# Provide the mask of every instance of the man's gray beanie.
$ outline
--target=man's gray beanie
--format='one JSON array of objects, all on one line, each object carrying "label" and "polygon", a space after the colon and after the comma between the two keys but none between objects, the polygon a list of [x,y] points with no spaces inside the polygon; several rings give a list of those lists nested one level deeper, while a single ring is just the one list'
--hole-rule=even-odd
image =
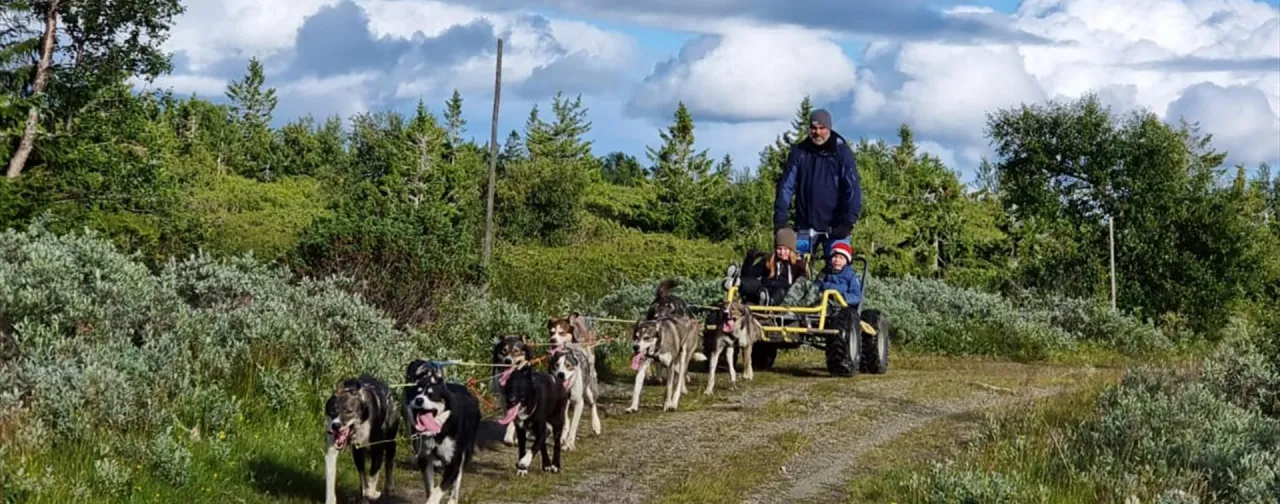
[{"label": "man's gray beanie", "polygon": [[811,121],[819,123],[830,130],[832,127],[832,121],[830,113],[825,109],[819,109],[811,112]]}]

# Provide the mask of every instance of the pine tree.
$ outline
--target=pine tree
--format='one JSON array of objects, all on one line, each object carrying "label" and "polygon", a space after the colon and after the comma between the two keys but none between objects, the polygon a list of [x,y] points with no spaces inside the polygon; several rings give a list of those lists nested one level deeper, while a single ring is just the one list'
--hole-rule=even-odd
[{"label": "pine tree", "polygon": [[243,79],[229,84],[225,94],[231,101],[231,109],[238,119],[250,124],[265,127],[270,123],[274,109],[277,104],[276,90],[272,88],[263,89],[265,79],[262,64],[255,56],[248,62],[248,73]]},{"label": "pine tree", "polygon": [[232,122],[239,122],[242,134],[240,143],[232,148],[230,155],[232,165],[243,175],[253,176],[261,180],[270,180],[275,176],[273,165],[277,152],[272,148],[273,136],[270,126],[273,111],[277,103],[276,90],[272,88],[264,88],[265,79],[262,63],[255,58],[251,58],[248,64],[247,74],[240,80],[228,84],[225,94],[231,101]]},{"label": "pine tree", "polygon": [[557,93],[552,104],[555,121],[551,124],[550,131],[553,138],[555,155],[561,159],[584,160],[591,156],[592,142],[583,138],[591,129],[592,123],[586,119],[587,109],[582,106],[580,93],[573,101],[565,99],[561,93]]},{"label": "pine tree", "polygon": [[447,134],[449,143],[455,147],[461,144],[461,136],[465,133],[465,129],[467,122],[463,117],[462,112],[462,99],[458,90],[455,88],[450,98],[446,103],[445,117]]},{"label": "pine tree", "polygon": [[527,154],[518,131],[512,130],[509,134],[506,139],[499,157],[499,164],[503,164],[520,160],[525,158]]},{"label": "pine tree", "polygon": [[673,123],[664,131],[659,132],[663,142],[659,148],[646,147],[646,155],[652,164],[651,170],[661,192],[659,199],[660,203],[668,205],[669,230],[690,238],[695,234],[704,200],[700,191],[702,183],[713,183],[709,180],[714,162],[708,156],[706,150],[695,153],[694,146],[695,137],[693,119],[686,105],[681,100],[674,115]]},{"label": "pine tree", "polygon": [[548,124],[540,119],[538,105],[534,104],[526,121],[524,136],[524,144],[530,159],[538,159],[551,156],[554,151],[554,140]]},{"label": "pine tree", "polygon": [[785,140],[789,143],[795,143],[807,137],[811,123],[811,117],[813,110],[812,102],[810,96],[806,95],[803,99],[792,123],[792,127],[791,136]]}]

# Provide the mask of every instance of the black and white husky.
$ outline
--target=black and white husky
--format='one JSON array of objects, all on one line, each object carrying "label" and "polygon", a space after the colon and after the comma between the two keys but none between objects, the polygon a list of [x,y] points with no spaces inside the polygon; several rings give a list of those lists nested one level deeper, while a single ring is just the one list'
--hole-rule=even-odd
[{"label": "black and white husky", "polygon": [[[492,388],[497,394],[501,407],[504,411],[508,408],[502,391],[513,372],[518,369],[527,366],[532,359],[532,352],[524,336],[509,335],[504,337],[494,339],[492,352],[491,363],[495,365],[495,371],[492,382]],[[515,444],[515,424],[507,425],[504,435],[503,443],[510,446]]]},{"label": "black and white husky", "polygon": [[[376,378],[362,375],[358,378],[342,380],[325,403],[327,446],[325,458],[326,504],[337,504],[336,473],[339,452],[350,444],[361,487],[361,503],[377,499],[383,494],[376,489],[379,470],[385,465],[385,479],[383,492],[390,493],[393,487],[392,468],[396,450],[396,439],[399,417],[396,413],[397,406],[388,386]],[[365,475],[365,455],[371,455],[371,474]]]},{"label": "black and white husky", "polygon": [[736,388],[737,380],[734,364],[734,353],[735,347],[743,349],[744,365],[743,378],[748,381],[753,380],[752,352],[754,345],[763,336],[763,329],[745,304],[736,299],[726,305],[719,314],[719,324],[714,333],[714,348],[709,367],[708,383],[704,393],[708,395],[713,394],[716,370],[721,354],[725,352],[730,378],[730,389]]},{"label": "black and white husky", "polygon": [[[478,401],[463,385],[445,382],[441,368],[416,359],[406,369],[406,379],[418,378],[404,391],[406,423],[415,453],[415,462],[421,473],[430,504],[438,504],[447,493],[451,504],[456,504],[459,498],[463,470],[468,461],[473,460],[481,416]],[[434,478],[434,469],[442,469],[441,485],[437,485]]]},{"label": "black and white husky", "polygon": [[584,405],[589,405],[591,409],[592,432],[598,436],[602,430],[597,408],[598,386],[597,376],[590,353],[581,345],[574,343],[563,343],[552,347],[549,351],[550,358],[549,369],[562,384],[568,395],[568,401],[573,407],[572,416],[567,407],[565,411],[567,429],[563,431],[562,438],[566,451],[572,451],[575,446]]},{"label": "black and white husky", "polygon": [[[534,370],[530,365],[513,370],[503,388],[503,396],[508,408],[498,423],[502,425],[516,424],[518,454],[517,473],[522,476],[526,475],[535,452],[541,452],[543,472],[559,472],[561,468],[561,450],[568,396],[563,385],[549,373]],[[549,435],[554,438],[554,455],[548,458],[547,439]],[[535,441],[530,449],[526,451],[526,439],[531,432]]]}]

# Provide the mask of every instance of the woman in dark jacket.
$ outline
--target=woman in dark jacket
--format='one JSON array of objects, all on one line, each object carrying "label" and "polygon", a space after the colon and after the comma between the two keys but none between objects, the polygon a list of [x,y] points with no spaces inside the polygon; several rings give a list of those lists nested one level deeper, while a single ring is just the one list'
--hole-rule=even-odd
[{"label": "woman in dark jacket", "polygon": [[806,268],[803,259],[796,251],[796,233],[787,227],[779,230],[775,236],[775,250],[762,264],[755,261],[760,253],[753,250],[744,261],[740,290],[745,301],[751,304],[776,305],[782,302],[791,286],[797,280],[806,276]]}]

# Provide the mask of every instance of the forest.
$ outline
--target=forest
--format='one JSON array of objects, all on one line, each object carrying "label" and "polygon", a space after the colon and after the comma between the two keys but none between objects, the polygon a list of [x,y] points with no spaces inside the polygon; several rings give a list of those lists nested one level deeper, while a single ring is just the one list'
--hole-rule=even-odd
[{"label": "forest", "polygon": [[[483,359],[493,335],[537,330],[548,316],[572,310],[620,317],[635,314],[662,277],[686,278],[691,298],[714,297],[714,281],[750,248],[771,248],[774,187],[790,145],[805,138],[812,101],[800,100],[792,126],[750,161],[713,156],[698,144],[696,120],[682,103],[642,158],[593,146],[590,104],[568,89],[529,111],[522,131],[509,131],[495,150],[487,143],[489,124],[467,124],[463,107],[492,107],[453,96],[442,103],[419,103],[414,111],[379,110],[346,117],[298,117],[272,127],[278,95],[255,58],[219,101],[167,91],[137,92],[129,79],[163,76],[172,66],[160,45],[182,7],[177,0],[118,0],[90,3],[20,0],[0,7],[0,154],[8,166],[0,190],[0,459],[0,492],[8,503],[39,495],[85,495],[90,487],[126,494],[134,487],[176,489],[217,475],[220,436],[254,432],[244,421],[273,425],[310,416],[280,417],[277,410],[298,404],[318,413],[316,393],[342,374],[367,371],[399,372],[406,353]],[[1195,124],[1166,122],[1152,111],[1115,112],[1090,94],[1071,101],[1034,103],[988,112],[985,134],[997,156],[982,163],[975,185],[918,147],[906,123],[894,139],[852,139],[866,203],[853,235],[854,249],[871,261],[870,303],[891,306],[903,351],[1035,360],[1082,352],[1082,344],[1134,358],[1154,350],[1211,353],[1245,333],[1258,353],[1231,350],[1253,374],[1216,389],[1251,415],[1249,447],[1275,440],[1280,379],[1280,174],[1267,166],[1233,166]],[[490,150],[497,151],[492,264],[482,259]],[[1218,474],[1232,464],[1186,457],[1171,474]],[[1247,486],[1208,477],[1207,501],[1243,495]],[[88,455],[89,463],[50,455],[57,450]],[[203,426],[203,438],[172,435],[177,430]],[[132,436],[98,439],[92,433],[121,431]],[[1261,489],[1280,488],[1274,472]]]}]

